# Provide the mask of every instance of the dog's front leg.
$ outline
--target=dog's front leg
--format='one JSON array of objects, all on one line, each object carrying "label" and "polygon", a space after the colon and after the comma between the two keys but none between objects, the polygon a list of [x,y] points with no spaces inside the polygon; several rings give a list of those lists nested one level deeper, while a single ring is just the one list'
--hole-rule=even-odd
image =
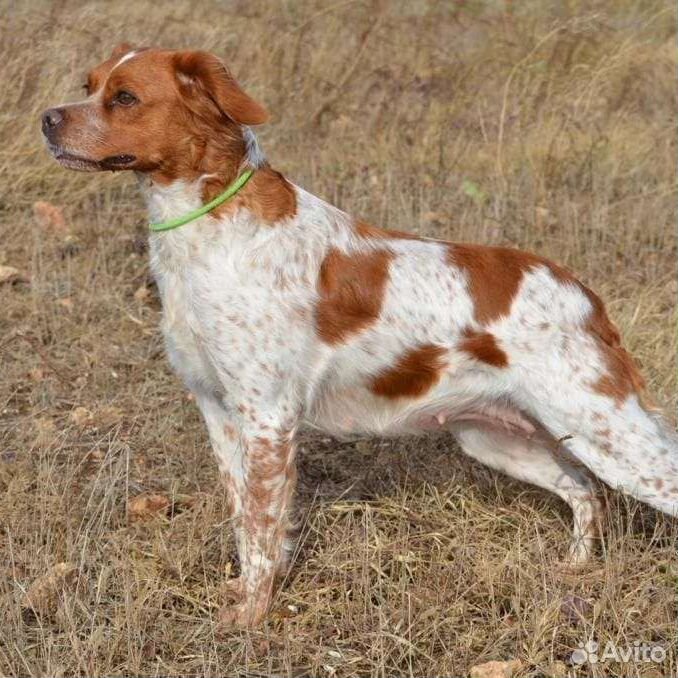
[{"label": "dog's front leg", "polygon": [[[221,608],[219,617],[224,626],[252,626],[261,621],[269,606],[275,576],[285,568],[287,554],[285,539],[288,527],[288,513],[295,484],[294,443],[295,426],[289,424],[289,418],[265,413],[252,406],[244,406],[236,413],[230,413],[218,399],[211,396],[197,395],[197,401],[207,425],[211,441],[228,494],[231,514],[235,530],[242,575],[227,582],[227,588],[237,599]],[[282,408],[289,413],[291,406]]]},{"label": "dog's front leg", "polygon": [[243,451],[239,433],[240,429],[239,418],[227,410],[222,400],[216,396],[197,391],[194,395],[207,427],[212,447],[221,475],[222,480],[227,490],[230,516],[234,518],[237,526],[242,516],[242,507],[240,503],[240,494],[236,489],[242,476],[242,457]]},{"label": "dog's front leg", "polygon": [[241,600],[235,604],[224,606],[220,612],[220,621],[226,626],[252,626],[261,621],[268,609],[276,575],[284,569],[287,554],[285,540],[289,525],[288,516],[296,479],[294,429],[273,425],[263,428],[246,424],[241,430],[242,458],[242,474],[235,482],[236,502],[242,512],[237,530],[238,548],[241,570],[238,586]]}]

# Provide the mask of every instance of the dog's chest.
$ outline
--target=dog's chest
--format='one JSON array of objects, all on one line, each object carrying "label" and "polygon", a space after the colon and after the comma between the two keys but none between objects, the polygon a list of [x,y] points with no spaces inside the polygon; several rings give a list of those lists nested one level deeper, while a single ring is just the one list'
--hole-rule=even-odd
[{"label": "dog's chest", "polygon": [[151,268],[159,289],[162,305],[162,317],[161,326],[164,337],[168,359],[175,370],[192,390],[204,390],[214,392],[219,385],[206,353],[202,337],[203,333],[199,325],[199,311],[193,302],[193,281],[194,273],[189,259],[166,242],[161,244],[151,241]]},{"label": "dog's chest", "polygon": [[257,384],[268,375],[287,372],[306,345],[309,294],[290,281],[299,279],[294,269],[281,273],[281,267],[266,252],[277,252],[277,247],[261,248],[256,237],[235,237],[230,223],[212,228],[182,228],[180,232],[151,236],[151,267],[159,288],[163,309],[162,327],[169,359],[174,369],[193,391],[205,391],[235,400],[246,387],[259,389]]},{"label": "dog's chest", "polygon": [[[224,387],[224,372],[235,372],[235,367],[245,359],[245,348],[240,338],[249,296],[264,284],[253,276],[245,282],[226,246],[215,233],[211,239],[197,229],[184,228],[182,233],[163,234],[160,238],[151,238],[151,267],[159,289],[163,308],[162,327],[169,359],[173,367],[193,391],[221,392]],[[217,357],[220,365],[214,364]]]}]

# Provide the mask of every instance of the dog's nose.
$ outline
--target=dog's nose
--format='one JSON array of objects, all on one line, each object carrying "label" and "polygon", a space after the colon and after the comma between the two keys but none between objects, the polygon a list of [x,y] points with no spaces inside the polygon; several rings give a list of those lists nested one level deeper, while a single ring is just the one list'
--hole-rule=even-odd
[{"label": "dog's nose", "polygon": [[63,123],[64,119],[63,113],[57,108],[53,108],[46,110],[42,117],[42,130],[45,135],[49,136]]}]

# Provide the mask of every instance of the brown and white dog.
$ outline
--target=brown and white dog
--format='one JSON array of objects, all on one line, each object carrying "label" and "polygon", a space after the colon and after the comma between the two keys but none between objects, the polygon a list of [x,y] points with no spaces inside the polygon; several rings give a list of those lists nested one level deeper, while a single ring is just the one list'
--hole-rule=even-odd
[{"label": "brown and white dog", "polygon": [[121,47],[87,75],[87,99],[45,111],[41,124],[51,153],[63,166],[80,170],[135,170],[153,222],[180,217],[216,197],[247,168],[255,173],[236,197],[178,229],[150,234],[151,263],[163,303],[163,329],[170,361],[192,391],[206,421],[214,451],[229,492],[242,573],[230,586],[239,600],[221,611],[223,623],[247,626],[261,621],[269,605],[274,579],[286,564],[288,516],[295,480],[295,436],[306,424],[338,436],[415,434],[444,429],[455,435],[464,452],[493,468],[556,493],[572,507],[574,532],[569,558],[575,564],[586,560],[596,535],[601,507],[591,474],[673,516],[678,513],[678,444],[675,434],[640,402],[643,380],[597,296],[563,268],[540,257],[512,249],[445,242],[382,230],[352,217],[289,182],[265,161],[250,126],[266,122],[266,110],[243,91],[219,59],[205,52]]}]

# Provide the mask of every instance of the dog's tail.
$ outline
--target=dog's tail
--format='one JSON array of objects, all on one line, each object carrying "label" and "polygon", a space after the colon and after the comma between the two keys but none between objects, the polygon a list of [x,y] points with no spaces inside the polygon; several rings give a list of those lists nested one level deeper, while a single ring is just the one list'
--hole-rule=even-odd
[{"label": "dog's tail", "polygon": [[644,395],[644,382],[632,358],[620,344],[612,323],[609,335],[590,332],[572,338],[566,356],[561,353],[549,357],[557,359],[558,369],[544,379],[544,372],[533,371],[527,374],[528,411],[544,425],[561,443],[565,449],[604,482],[672,516],[678,516],[678,436],[657,410],[649,405]]},{"label": "dog's tail", "polygon": [[589,421],[583,424],[570,440],[564,443],[573,455],[586,465],[594,474],[609,485],[625,492],[667,514],[678,517],[678,436],[668,426],[658,413],[647,411],[637,396],[630,396],[623,405],[610,411],[600,419],[589,413]]}]

